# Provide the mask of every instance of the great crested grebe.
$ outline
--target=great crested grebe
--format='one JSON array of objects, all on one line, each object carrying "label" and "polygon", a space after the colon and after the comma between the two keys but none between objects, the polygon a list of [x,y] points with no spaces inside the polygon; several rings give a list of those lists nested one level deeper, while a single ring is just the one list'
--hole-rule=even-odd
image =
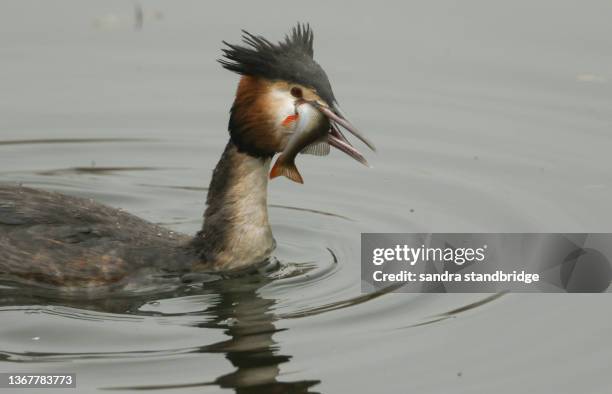
[{"label": "great crested grebe", "polygon": [[[207,197],[202,229],[193,237],[174,233],[122,211],[84,199],[17,186],[0,186],[0,277],[55,286],[86,287],[121,284],[133,274],[159,271],[232,271],[241,270],[265,261],[269,258],[275,246],[267,212],[267,187],[270,162],[275,153],[283,151],[291,138],[298,114],[316,113],[316,121],[304,122],[310,127],[326,127],[328,131],[324,143],[335,147],[361,162],[365,162],[362,155],[345,139],[338,126],[344,127],[372,147],[350,124],[339,111],[325,71],[313,59],[313,33],[309,26],[298,24],[283,41],[274,44],[262,37],[243,32],[244,45],[225,44],[222,66],[241,75],[235,99],[230,111],[229,128],[230,139],[213,173]],[[306,107],[309,111],[297,111]],[[319,149],[315,153],[326,152]]]}]

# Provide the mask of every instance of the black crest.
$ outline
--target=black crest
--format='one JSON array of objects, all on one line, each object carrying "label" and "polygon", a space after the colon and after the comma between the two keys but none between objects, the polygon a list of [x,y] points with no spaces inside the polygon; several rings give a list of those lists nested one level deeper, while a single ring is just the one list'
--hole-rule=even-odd
[{"label": "black crest", "polygon": [[240,74],[263,77],[272,80],[282,80],[300,84],[315,89],[321,98],[331,104],[335,101],[331,86],[326,74],[319,64],[313,60],[313,32],[308,24],[297,24],[285,38],[285,40],[274,44],[262,36],[257,36],[243,30],[243,40],[244,46],[230,44],[224,41],[223,42],[228,48],[222,49],[225,58],[219,60],[223,67]]}]

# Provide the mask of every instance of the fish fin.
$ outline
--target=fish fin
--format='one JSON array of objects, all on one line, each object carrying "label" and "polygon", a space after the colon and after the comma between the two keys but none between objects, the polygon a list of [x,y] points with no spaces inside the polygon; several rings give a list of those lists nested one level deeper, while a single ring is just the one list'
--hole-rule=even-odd
[{"label": "fish fin", "polygon": [[297,183],[304,184],[303,179],[298,170],[294,162],[286,163],[282,161],[280,156],[276,161],[271,169],[269,177],[272,179],[282,175],[288,178]]},{"label": "fish fin", "polygon": [[327,156],[330,152],[330,144],[325,140],[323,141],[317,141],[305,147],[300,153],[305,154],[309,154],[319,156]]}]

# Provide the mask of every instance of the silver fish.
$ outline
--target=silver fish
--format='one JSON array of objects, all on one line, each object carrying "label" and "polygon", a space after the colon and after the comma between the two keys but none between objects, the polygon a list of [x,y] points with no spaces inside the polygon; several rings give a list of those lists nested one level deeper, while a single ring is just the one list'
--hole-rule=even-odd
[{"label": "silver fish", "polygon": [[297,120],[293,134],[287,145],[274,164],[270,173],[270,179],[277,177],[282,175],[298,183],[303,183],[303,179],[295,164],[295,158],[299,152],[321,155],[326,155],[329,151],[329,145],[327,141],[327,137],[330,129],[330,122],[327,116],[309,102],[304,101],[296,107],[296,112]]}]

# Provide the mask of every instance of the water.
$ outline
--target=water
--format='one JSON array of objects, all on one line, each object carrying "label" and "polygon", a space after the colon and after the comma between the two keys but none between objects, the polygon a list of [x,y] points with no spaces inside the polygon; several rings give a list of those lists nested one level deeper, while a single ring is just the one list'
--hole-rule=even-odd
[{"label": "water", "polygon": [[76,372],[79,392],[94,392],[102,388],[157,388],[169,392],[219,392],[224,387],[240,392],[417,392],[421,393],[608,392],[612,320],[609,295],[460,295],[360,294],[359,241],[360,232],[461,231],[527,232],[610,231],[612,91],[611,6],[609,2],[413,2],[406,4],[320,4],[283,2],[209,5],[201,2],[145,2],[142,30],[136,30],[132,1],[58,2],[4,1],[0,13],[0,180],[92,198],[181,232],[192,233],[200,226],[206,185],[226,141],[227,116],[238,78],[218,66],[220,40],[237,41],[241,27],[278,39],[296,20],[310,21],[315,29],[315,56],[329,73],[336,95],[348,116],[376,142],[380,153],[368,157],[374,168],[367,170],[338,152],[324,158],[300,157],[298,164],[306,182],[302,187],[282,179],[270,182],[270,214],[282,268],[260,275],[179,288],[166,287],[103,299],[67,299],[36,289],[2,288],[0,315],[0,370],[20,372]]}]

